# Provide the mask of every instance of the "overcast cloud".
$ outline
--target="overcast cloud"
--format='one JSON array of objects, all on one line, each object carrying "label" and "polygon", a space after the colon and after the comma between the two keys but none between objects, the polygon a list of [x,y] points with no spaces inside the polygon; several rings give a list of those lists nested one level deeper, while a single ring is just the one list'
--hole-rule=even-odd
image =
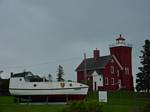
[{"label": "overcast cloud", "polygon": [[84,0],[0,0],[0,69],[4,70],[3,77],[9,77],[10,72],[20,72],[24,70],[24,69],[29,70],[36,74],[45,75],[50,74],[56,74],[57,68],[59,64],[63,66],[65,74],[65,78],[68,79],[76,80],[76,76],[75,69],[82,60],[84,51],[87,55],[87,57],[92,57],[93,49],[97,48],[100,49],[100,55],[109,55],[109,45],[116,42],[115,40],[119,34],[123,34],[125,37],[127,42],[133,45],[133,74],[135,79],[135,75],[138,71],[138,66],[140,66],[139,59],[140,51],[145,39],[150,39],[150,13],[149,15],[150,7],[149,8],[150,0]]}]

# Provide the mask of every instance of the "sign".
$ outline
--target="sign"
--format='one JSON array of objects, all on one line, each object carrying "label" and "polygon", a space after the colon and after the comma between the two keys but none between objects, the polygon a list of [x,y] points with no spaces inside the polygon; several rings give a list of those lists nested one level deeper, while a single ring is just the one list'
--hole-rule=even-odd
[{"label": "sign", "polygon": [[107,102],[107,91],[99,91],[99,102]]},{"label": "sign", "polygon": [[61,82],[60,85],[63,89],[65,85],[65,83],[63,82]]}]

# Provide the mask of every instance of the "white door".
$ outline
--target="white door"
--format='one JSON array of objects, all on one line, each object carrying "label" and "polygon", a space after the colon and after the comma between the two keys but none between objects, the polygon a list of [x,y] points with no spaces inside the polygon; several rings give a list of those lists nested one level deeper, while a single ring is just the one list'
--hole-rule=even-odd
[{"label": "white door", "polygon": [[94,91],[98,90],[98,87],[101,86],[102,88],[103,84],[103,78],[102,74],[98,74],[95,70],[93,74],[92,73],[93,79],[93,89]]}]

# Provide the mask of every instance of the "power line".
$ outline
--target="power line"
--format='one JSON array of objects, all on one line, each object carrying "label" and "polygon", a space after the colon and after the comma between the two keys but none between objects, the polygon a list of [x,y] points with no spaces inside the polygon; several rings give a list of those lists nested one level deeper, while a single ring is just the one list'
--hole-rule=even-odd
[{"label": "power line", "polygon": [[66,61],[66,62],[70,61],[69,62],[74,60],[81,59],[83,58],[79,57],[71,57],[73,58],[69,58],[57,60],[53,60],[45,62],[37,63],[38,64],[24,65],[18,65],[20,66],[16,65],[12,66],[1,67],[1,69],[11,69],[24,68],[30,68],[39,66],[43,66],[51,63],[62,62]]}]

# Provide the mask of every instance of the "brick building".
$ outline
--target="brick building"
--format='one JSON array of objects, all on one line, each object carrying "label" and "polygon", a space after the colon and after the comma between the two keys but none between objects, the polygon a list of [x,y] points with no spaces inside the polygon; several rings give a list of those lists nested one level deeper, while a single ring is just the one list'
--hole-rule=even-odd
[{"label": "brick building", "polygon": [[95,91],[100,90],[120,90],[120,89],[132,91],[134,90],[133,87],[132,67],[132,47],[130,44],[126,44],[125,39],[121,35],[116,39],[116,43],[112,45],[110,45],[110,55],[105,56],[101,56],[100,53],[101,52],[97,49],[93,51],[93,57],[91,58],[85,58],[81,63],[76,69],[77,75],[77,81],[80,82],[84,80],[90,80],[91,83],[89,87]]}]

